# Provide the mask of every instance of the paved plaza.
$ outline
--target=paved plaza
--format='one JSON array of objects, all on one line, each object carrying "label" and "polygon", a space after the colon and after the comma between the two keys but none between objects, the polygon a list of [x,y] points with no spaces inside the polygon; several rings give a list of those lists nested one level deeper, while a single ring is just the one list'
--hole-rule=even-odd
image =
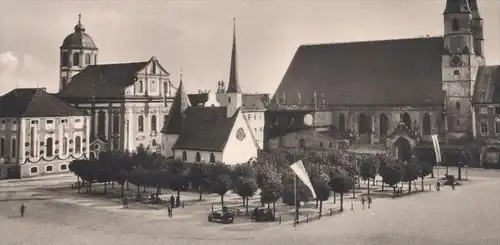
[{"label": "paved plaza", "polygon": [[[268,223],[256,223],[243,216],[237,217],[234,224],[228,225],[208,222],[206,215],[212,205],[219,206],[219,197],[207,194],[203,203],[196,202],[197,193],[181,193],[181,197],[186,203],[186,207],[175,209],[173,218],[169,219],[165,209],[157,205],[132,204],[128,209],[123,209],[120,204],[109,198],[79,194],[67,187],[76,179],[72,176],[63,176],[51,179],[15,182],[0,182],[0,244],[54,244],[100,244],[104,245],[123,244],[284,244],[376,244],[384,245],[397,244],[495,244],[500,244],[500,198],[497,194],[500,190],[500,172],[493,170],[470,169],[468,173],[469,181],[453,190],[446,185],[439,193],[435,190],[395,199],[389,198],[376,198],[371,209],[362,209],[358,199],[352,199],[352,195],[346,195],[344,213],[322,218],[293,228],[290,218],[283,213],[286,208],[278,205],[279,214],[284,216],[281,226],[278,222]],[[225,199],[229,205],[241,209],[241,199],[230,193]],[[27,206],[26,217],[20,218],[17,210],[22,202]],[[304,209],[302,215],[315,212],[314,203]],[[332,199],[324,203],[325,209],[337,207],[339,203],[334,204]],[[425,184],[434,184],[436,179],[426,179]],[[251,202],[252,208],[259,204],[255,198]],[[456,169],[451,169],[451,174],[456,174]],[[136,193],[134,186],[130,191]],[[117,184],[115,191],[120,192]],[[416,186],[420,189],[420,180]],[[354,210],[349,206],[353,203]]]}]

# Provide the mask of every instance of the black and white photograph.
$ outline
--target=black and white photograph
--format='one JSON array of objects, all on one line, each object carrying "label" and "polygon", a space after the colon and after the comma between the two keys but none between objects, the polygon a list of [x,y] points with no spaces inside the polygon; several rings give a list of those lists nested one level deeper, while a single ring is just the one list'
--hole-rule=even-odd
[{"label": "black and white photograph", "polygon": [[310,245],[348,244],[353,245],[500,245],[500,0],[2,0],[0,4],[0,245]]}]

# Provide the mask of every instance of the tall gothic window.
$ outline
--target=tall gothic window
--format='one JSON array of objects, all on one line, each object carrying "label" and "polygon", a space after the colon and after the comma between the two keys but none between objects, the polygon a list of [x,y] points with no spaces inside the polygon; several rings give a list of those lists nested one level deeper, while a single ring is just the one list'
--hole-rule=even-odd
[{"label": "tall gothic window", "polygon": [[423,117],[422,127],[423,133],[424,135],[428,135],[431,134],[431,119],[429,113],[425,113]]},{"label": "tall gothic window", "polygon": [[182,153],[182,159],[183,161],[187,161],[187,154],[184,150]]},{"label": "tall gothic window", "polygon": [[68,66],[68,53],[66,52],[62,52],[61,57],[61,65],[64,66]]},{"label": "tall gothic window", "polygon": [[338,120],[339,120],[338,125],[338,129],[339,131],[343,131],[347,130],[345,128],[345,117],[343,113],[340,113],[339,116]]},{"label": "tall gothic window", "polygon": [[370,123],[366,114],[362,113],[359,115],[358,128],[358,133],[361,134],[369,133],[370,131]]},{"label": "tall gothic window", "polygon": [[119,134],[120,132],[120,114],[118,112],[114,112],[113,115],[113,133],[115,134]]},{"label": "tall gothic window", "polygon": [[34,127],[31,127],[30,132],[30,153],[31,157],[35,157],[36,156],[37,148],[36,150],[37,143],[35,138],[35,134],[36,132]]},{"label": "tall gothic window", "polygon": [[402,120],[406,127],[410,129],[411,129],[411,118],[408,113],[405,112],[402,116]]},{"label": "tall gothic window", "polygon": [[454,18],[452,20],[452,31],[459,31],[460,29],[460,24],[458,19]]},{"label": "tall gothic window", "polygon": [[75,141],[75,152],[76,154],[80,154],[81,152],[81,138],[80,136],[76,136]]},{"label": "tall gothic window", "polygon": [[215,163],[215,157],[214,153],[211,153],[210,156],[210,163]]},{"label": "tall gothic window", "polygon": [[80,64],[80,54],[78,53],[74,53],[73,56],[73,65],[75,66],[79,66]]},{"label": "tall gothic window", "polygon": [[151,131],[157,131],[157,122],[156,118],[157,119],[155,115],[154,114],[151,118]]},{"label": "tall gothic window", "polygon": [[16,140],[17,139],[13,138],[11,144],[11,157],[14,157],[12,158],[16,157],[16,151],[17,149]]},{"label": "tall gothic window", "polygon": [[382,113],[379,120],[380,122],[379,129],[379,133],[380,137],[386,137],[387,135],[388,127],[388,123],[389,121],[387,116],[383,113]]},{"label": "tall gothic window", "polygon": [[97,132],[99,137],[104,136],[105,136],[106,126],[106,113],[103,111],[99,111],[98,114],[98,120],[97,118],[98,123],[97,128],[98,126]]},{"label": "tall gothic window", "polygon": [[6,139],[2,138],[0,140],[0,157],[5,157],[5,140]]},{"label": "tall gothic window", "polygon": [[47,138],[46,143],[46,156],[51,157],[53,156],[53,139],[51,138]]},{"label": "tall gothic window", "polygon": [[144,90],[144,85],[142,80],[140,80],[138,84],[138,91],[139,93],[143,93],[144,92],[143,88]]},{"label": "tall gothic window", "polygon": [[197,162],[201,162],[201,154],[198,152],[197,151],[195,161]]},{"label": "tall gothic window", "polygon": [[144,132],[144,118],[141,114],[138,118],[138,132]]}]

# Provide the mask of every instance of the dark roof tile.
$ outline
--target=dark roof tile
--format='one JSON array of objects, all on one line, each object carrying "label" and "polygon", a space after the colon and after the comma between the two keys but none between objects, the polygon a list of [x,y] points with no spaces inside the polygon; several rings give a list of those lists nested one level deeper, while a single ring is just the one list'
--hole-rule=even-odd
[{"label": "dark roof tile", "polygon": [[[335,105],[438,105],[444,102],[444,93],[441,88],[443,37],[432,37],[430,38],[423,38],[388,40],[316,45],[307,45],[299,47],[272,100],[274,104],[279,96],[279,104],[296,104],[297,98],[300,93],[300,104],[310,104],[313,99],[314,92],[325,95],[326,104]],[[283,102],[282,93],[286,94]]]},{"label": "dark roof tile", "polygon": [[174,146],[175,149],[197,150],[206,151],[222,151],[225,147],[239,112],[237,112],[230,118],[227,117],[227,107],[191,107],[186,110],[186,118],[183,123],[182,130]]},{"label": "dark roof tile", "polygon": [[47,93],[44,89],[38,88],[25,88],[23,89],[15,89],[8,93],[0,97],[0,117],[11,117],[15,118],[30,117],[53,117],[76,116],[86,116],[84,112],[77,109],[68,104],[64,101],[51,94]]}]

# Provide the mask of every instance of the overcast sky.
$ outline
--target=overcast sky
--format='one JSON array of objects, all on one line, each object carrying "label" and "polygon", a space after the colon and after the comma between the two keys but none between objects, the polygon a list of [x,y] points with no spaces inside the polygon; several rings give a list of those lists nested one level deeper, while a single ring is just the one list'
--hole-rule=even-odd
[{"label": "overcast sky", "polygon": [[[215,91],[218,79],[228,81],[232,34],[232,18],[236,17],[239,79],[244,92],[274,92],[282,78],[298,46],[303,44],[416,37],[428,35],[435,36],[443,34],[442,14],[446,0],[305,0],[301,1],[269,0],[226,1],[204,0],[194,1],[98,0],[0,0],[0,95],[16,87],[47,87],[49,91],[56,92],[58,87],[59,48],[64,38],[71,33],[78,20],[78,13],[82,13],[82,22],[100,50],[99,63],[143,61],[155,55],[172,75],[171,79],[177,87],[181,67],[185,86],[189,92],[196,92],[198,88]],[[500,64],[500,0],[478,0],[481,14],[485,23],[485,50],[488,64]]]}]

